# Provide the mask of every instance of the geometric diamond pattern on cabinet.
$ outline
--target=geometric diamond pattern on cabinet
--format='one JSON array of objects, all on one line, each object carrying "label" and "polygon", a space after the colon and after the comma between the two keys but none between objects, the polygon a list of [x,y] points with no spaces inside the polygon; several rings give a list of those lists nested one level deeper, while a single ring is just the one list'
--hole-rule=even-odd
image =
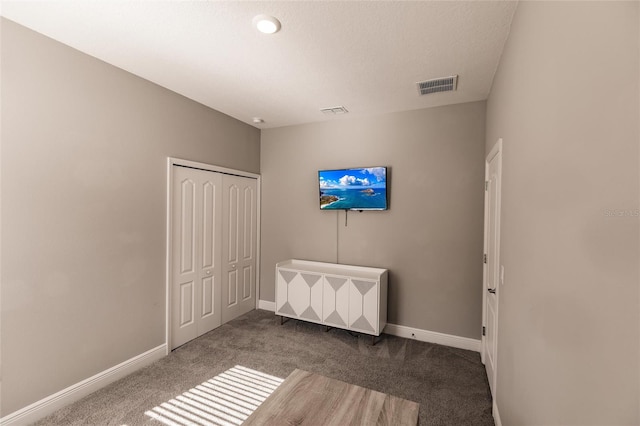
[{"label": "geometric diamond pattern on cabinet", "polygon": [[297,274],[297,272],[292,271],[280,270],[280,274],[285,280],[288,285]]},{"label": "geometric diamond pattern on cabinet", "polygon": [[310,288],[312,287],[320,280],[321,276],[319,275],[313,275],[302,273],[301,275],[307,284]]},{"label": "geometric diamond pattern on cabinet", "polygon": [[312,305],[312,288],[320,281],[322,276],[315,274],[301,273],[302,278],[309,288],[309,299],[308,306],[300,315],[301,318],[303,318],[315,321],[319,321],[322,319],[320,317],[321,313],[316,311]]},{"label": "geometric diamond pattern on cabinet", "polygon": [[320,321],[320,317],[319,316],[315,311],[312,306],[309,306],[301,315],[300,313],[300,317],[311,320]]},{"label": "geometric diamond pattern on cabinet", "polygon": [[302,320],[379,336],[387,322],[387,284],[388,270],[378,268],[290,259],[276,264],[276,315]]},{"label": "geometric diamond pattern on cabinet", "polygon": [[331,323],[333,324],[345,326],[347,325],[336,310],[334,310],[325,320],[325,322]]},{"label": "geometric diamond pattern on cabinet", "polygon": [[374,330],[373,326],[367,320],[364,315],[361,315],[357,320],[353,322],[351,326],[355,328],[358,328],[363,330],[367,330],[373,332]]},{"label": "geometric diamond pattern on cabinet", "polygon": [[375,286],[375,283],[368,281],[361,281],[353,279],[352,281],[354,285],[358,290],[362,296],[363,296]]},{"label": "geometric diamond pattern on cabinet", "polygon": [[344,287],[347,282],[347,278],[325,276],[326,282],[329,284],[330,288],[325,287],[325,291],[328,292],[326,296],[328,301],[323,308],[328,310],[332,309],[330,313],[325,317],[325,322],[340,326],[347,326],[347,312],[342,312],[342,315],[338,310],[338,299],[337,295],[339,290]]},{"label": "geometric diamond pattern on cabinet", "polygon": [[[292,280],[297,274],[297,272],[292,271],[280,270],[279,272],[280,274],[287,284],[287,301],[288,299],[289,285]],[[296,313],[288,301],[279,308],[279,311],[285,314],[293,315],[297,315]]]},{"label": "geometric diamond pattern on cabinet", "polygon": [[[375,283],[368,281],[363,281],[352,279],[352,282],[354,286],[360,294],[361,300],[361,309],[362,315],[360,316],[354,321],[351,324],[352,327],[368,331],[374,331],[374,327],[365,316],[364,302],[365,296],[371,289],[375,287]],[[353,298],[354,294],[351,295]]]},{"label": "geometric diamond pattern on cabinet", "polygon": [[333,289],[333,290],[337,292],[347,281],[347,279],[345,278],[330,277],[326,277],[327,280]]},{"label": "geometric diamond pattern on cabinet", "polygon": [[285,304],[284,304],[280,307],[279,312],[286,314],[292,315],[296,315],[296,314],[293,309],[289,303],[290,302],[285,302]]}]

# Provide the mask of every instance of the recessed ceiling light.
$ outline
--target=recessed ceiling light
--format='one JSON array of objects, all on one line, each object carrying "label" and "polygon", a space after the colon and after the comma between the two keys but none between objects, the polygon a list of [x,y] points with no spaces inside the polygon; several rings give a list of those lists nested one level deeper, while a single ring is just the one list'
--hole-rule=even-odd
[{"label": "recessed ceiling light", "polygon": [[264,120],[263,119],[258,117],[254,117],[252,121],[254,122],[252,123],[259,124],[264,123]]},{"label": "recessed ceiling light", "polygon": [[259,31],[266,34],[271,34],[275,33],[279,31],[281,27],[281,23],[274,17],[267,15],[262,14],[254,17],[252,22],[255,28]]}]

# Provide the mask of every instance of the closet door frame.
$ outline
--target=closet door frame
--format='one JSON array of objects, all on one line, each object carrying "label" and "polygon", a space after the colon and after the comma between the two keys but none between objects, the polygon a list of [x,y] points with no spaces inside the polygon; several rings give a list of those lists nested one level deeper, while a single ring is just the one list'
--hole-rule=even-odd
[{"label": "closet door frame", "polygon": [[239,176],[256,179],[257,185],[257,225],[256,270],[256,287],[255,291],[256,297],[256,304],[255,308],[257,309],[259,304],[260,284],[260,226],[261,196],[261,176],[254,173],[221,167],[204,163],[170,157],[167,157],[167,179],[166,184],[167,188],[166,209],[166,256],[165,263],[166,267],[165,276],[165,293],[166,297],[165,318],[165,343],[167,356],[171,351],[170,347],[171,337],[171,288],[172,266],[172,198],[173,166],[181,166],[226,174]]}]

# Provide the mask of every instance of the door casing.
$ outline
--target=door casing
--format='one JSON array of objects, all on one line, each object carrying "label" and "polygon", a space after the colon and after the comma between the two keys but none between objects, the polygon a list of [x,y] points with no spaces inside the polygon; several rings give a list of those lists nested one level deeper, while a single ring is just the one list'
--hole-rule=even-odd
[{"label": "door casing", "polygon": [[166,206],[166,226],[165,293],[166,297],[165,310],[165,340],[166,354],[170,354],[171,332],[171,317],[172,313],[171,298],[172,257],[172,249],[173,245],[172,236],[172,198],[173,166],[182,166],[214,172],[245,177],[256,179],[257,183],[257,222],[256,275],[255,279],[256,285],[255,291],[256,297],[256,309],[259,305],[260,283],[260,219],[261,203],[261,176],[258,174],[193,161],[170,157],[167,157],[167,178],[166,185],[167,189]]}]

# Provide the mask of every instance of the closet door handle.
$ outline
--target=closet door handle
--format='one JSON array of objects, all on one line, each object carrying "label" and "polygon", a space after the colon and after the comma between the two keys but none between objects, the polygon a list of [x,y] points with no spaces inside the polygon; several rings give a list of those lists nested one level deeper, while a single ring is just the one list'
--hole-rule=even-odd
[{"label": "closet door handle", "polygon": [[494,294],[496,293],[496,289],[495,288],[491,289],[493,288],[489,288],[488,291],[489,293]]}]

